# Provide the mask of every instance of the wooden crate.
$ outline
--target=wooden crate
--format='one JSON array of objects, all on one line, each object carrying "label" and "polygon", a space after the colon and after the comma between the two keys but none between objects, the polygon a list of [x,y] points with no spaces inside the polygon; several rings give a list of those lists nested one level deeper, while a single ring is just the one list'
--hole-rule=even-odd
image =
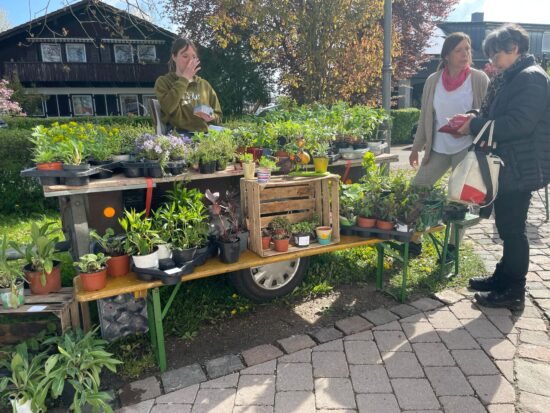
[{"label": "wooden crate", "polygon": [[[255,180],[249,180],[241,179],[240,183],[242,212],[250,232],[249,249],[262,257],[284,254],[273,250],[262,250],[261,230],[267,227],[274,218],[280,216],[286,216],[291,223],[293,223],[312,218],[313,214],[318,213],[322,226],[332,226],[332,244],[340,242],[339,219],[339,175],[331,175],[319,177],[304,177],[272,176],[268,184],[260,184]],[[290,245],[289,252],[305,249]],[[313,242],[308,248],[319,248],[324,246]]]}]

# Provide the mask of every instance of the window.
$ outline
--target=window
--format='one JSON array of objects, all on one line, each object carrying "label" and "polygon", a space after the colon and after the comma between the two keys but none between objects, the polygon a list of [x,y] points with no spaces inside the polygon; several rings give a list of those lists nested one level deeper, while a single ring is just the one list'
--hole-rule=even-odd
[{"label": "window", "polygon": [[546,32],[543,34],[542,43],[542,52],[545,53],[549,53],[550,51],[550,32]]},{"label": "window", "polygon": [[138,61],[141,62],[155,62],[157,61],[156,54],[156,49],[154,45],[138,45],[137,48]]},{"label": "window", "polygon": [[139,104],[137,95],[121,95],[120,98],[122,115],[139,115]]},{"label": "window", "polygon": [[80,116],[84,115],[93,116],[94,114],[93,103],[91,95],[72,95],[73,114],[76,116]]},{"label": "window", "polygon": [[144,95],[142,96],[143,102],[143,115],[146,116],[150,114],[151,109],[151,102],[153,99],[157,99],[155,95]]},{"label": "window", "polygon": [[133,53],[132,46],[130,45],[114,45],[115,62],[118,63],[133,63]]},{"label": "window", "polygon": [[42,43],[41,46],[42,62],[62,62],[61,53],[61,49],[60,44]]},{"label": "window", "polygon": [[86,63],[86,49],[84,44],[66,44],[66,48],[67,62],[77,62]]}]

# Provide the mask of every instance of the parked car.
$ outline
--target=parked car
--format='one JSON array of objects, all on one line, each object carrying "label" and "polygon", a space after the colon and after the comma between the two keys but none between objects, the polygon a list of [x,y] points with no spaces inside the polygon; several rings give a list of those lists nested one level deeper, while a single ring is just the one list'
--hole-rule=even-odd
[{"label": "parked car", "polygon": [[0,128],[8,128],[8,124],[2,119],[0,117]]}]

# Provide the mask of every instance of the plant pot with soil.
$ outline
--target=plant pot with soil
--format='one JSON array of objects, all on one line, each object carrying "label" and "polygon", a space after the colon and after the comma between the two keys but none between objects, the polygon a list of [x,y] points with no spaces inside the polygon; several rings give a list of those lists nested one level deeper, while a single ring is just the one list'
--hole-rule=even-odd
[{"label": "plant pot with soil", "polygon": [[272,234],[270,230],[266,228],[262,229],[262,249],[269,249],[272,237]]},{"label": "plant pot with soil", "polygon": [[287,234],[275,234],[272,239],[273,241],[274,246],[274,250],[278,252],[287,252],[288,250],[290,238]]},{"label": "plant pot with soil", "polygon": [[96,291],[105,288],[107,281],[107,262],[110,257],[100,253],[96,254],[90,253],[91,254],[86,254],[80,257],[79,261],[74,263],[74,266],[77,267],[82,285],[85,291]]},{"label": "plant pot with soil", "polygon": [[6,235],[0,240],[0,303],[4,309],[15,309],[24,304],[24,282],[23,273],[20,268],[9,264],[7,258],[8,243]]},{"label": "plant pot with soil", "polygon": [[123,276],[129,273],[129,256],[127,253],[129,247],[126,236],[116,235],[112,228],[107,228],[103,236],[99,235],[96,231],[92,230],[90,234],[91,239],[97,243],[102,252],[110,257],[107,262],[107,273],[109,276],[116,277]]},{"label": "plant pot with soil", "polygon": [[331,227],[327,226],[321,226],[316,228],[316,233],[319,244],[323,245],[327,245],[331,243],[332,229]]},{"label": "plant pot with soil", "polygon": [[153,223],[151,218],[145,217],[145,211],[137,212],[134,210],[124,210],[124,216],[118,220],[121,226],[125,231],[129,248],[131,252],[134,265],[139,268],[158,268],[158,257],[156,245],[161,242],[158,232],[153,228]]}]

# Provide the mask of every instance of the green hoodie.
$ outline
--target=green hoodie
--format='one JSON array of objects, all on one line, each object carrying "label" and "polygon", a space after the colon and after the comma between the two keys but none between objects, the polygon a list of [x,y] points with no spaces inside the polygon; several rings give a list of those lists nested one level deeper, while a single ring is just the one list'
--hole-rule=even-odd
[{"label": "green hoodie", "polygon": [[208,105],[213,108],[215,118],[214,123],[220,122],[222,113],[221,108],[216,93],[208,82],[198,76],[194,76],[193,80],[190,82],[185,78],[177,76],[173,71],[158,78],[155,84],[155,92],[161,107],[161,121],[170,125],[176,128],[192,132],[208,130],[208,123],[193,114],[194,107],[200,104]]}]

